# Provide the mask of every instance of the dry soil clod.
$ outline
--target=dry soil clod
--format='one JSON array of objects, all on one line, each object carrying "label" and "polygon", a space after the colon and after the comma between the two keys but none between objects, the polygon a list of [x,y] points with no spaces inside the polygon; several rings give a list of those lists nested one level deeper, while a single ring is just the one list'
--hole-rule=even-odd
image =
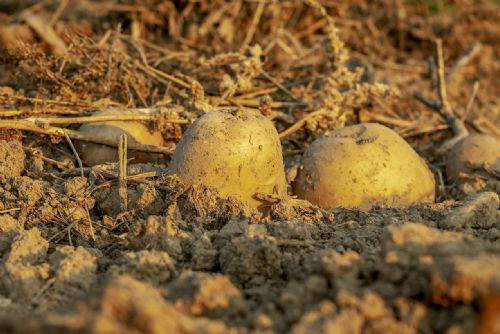
[{"label": "dry soil clod", "polygon": [[484,193],[474,194],[465,199],[458,208],[455,209],[449,214],[438,224],[440,228],[453,229],[469,228],[467,227],[487,229],[492,227],[497,223],[497,212],[499,205],[499,198],[497,194],[492,192],[486,192]]}]

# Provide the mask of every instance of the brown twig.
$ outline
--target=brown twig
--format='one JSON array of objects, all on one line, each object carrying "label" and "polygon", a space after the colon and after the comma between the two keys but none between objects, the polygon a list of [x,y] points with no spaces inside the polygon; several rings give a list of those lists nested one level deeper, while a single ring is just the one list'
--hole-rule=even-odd
[{"label": "brown twig", "polygon": [[436,43],[436,54],[438,69],[438,90],[440,102],[441,105],[438,111],[450,126],[456,136],[447,142],[446,141],[440,149],[441,152],[446,151],[462,138],[466,137],[469,133],[465,126],[464,122],[459,118],[456,115],[453,111],[449,103],[447,96],[445,73],[445,69],[443,57],[442,40],[437,38]]},{"label": "brown twig", "polygon": [[41,16],[37,15],[30,11],[25,11],[21,16],[32,29],[44,40],[52,47],[53,52],[57,55],[61,55],[65,54],[68,48],[65,42],[59,37],[50,24]]},{"label": "brown twig", "polygon": [[260,96],[267,95],[273,93],[275,93],[280,88],[276,87],[263,87],[265,88],[256,89],[258,90],[248,92],[241,95],[235,96],[238,98],[248,99],[253,98]]},{"label": "brown twig", "polygon": [[260,1],[259,1],[255,12],[251,23],[248,29],[247,33],[240,49],[242,53],[248,45],[249,45],[252,40],[260,20],[263,13],[266,2],[266,1],[262,0]]},{"label": "brown twig", "polygon": [[111,70],[113,55],[113,50],[116,40],[118,37],[121,31],[121,23],[119,23],[114,34],[112,35],[109,46],[108,51],[107,65],[106,82],[109,84],[111,77]]},{"label": "brown twig", "polygon": [[118,193],[120,200],[120,212],[123,214],[128,211],[128,207],[127,184],[127,135],[120,135],[120,144],[118,149],[119,161],[119,182]]},{"label": "brown twig", "polygon": [[67,6],[69,2],[69,0],[61,0],[56,10],[52,16],[49,22],[49,26],[54,26],[54,25],[59,19],[63,13]]},{"label": "brown twig", "polygon": [[64,133],[65,137],[72,151],[72,152],[76,159],[80,170],[80,176],[83,177],[84,177],[83,166],[83,164],[78,154],[76,149],[73,144],[71,139],[65,131]]},{"label": "brown twig", "polygon": [[[139,183],[146,183],[148,182],[142,179],[144,179],[157,176],[156,172],[147,172],[138,174],[134,175],[125,177],[127,181],[133,181]],[[113,178],[116,180],[112,180],[106,181],[93,188],[91,192],[92,193],[99,189],[108,187],[115,183],[117,178],[119,179],[119,174],[109,172],[104,176],[108,177]]]},{"label": "brown twig", "polygon": [[138,38],[123,38],[123,37],[120,39],[131,45],[138,53],[142,62],[143,62],[144,66],[149,66],[149,62],[143,48],[141,44],[137,43]]},{"label": "brown twig", "polygon": [[[84,173],[83,164],[76,149],[73,144],[72,141],[66,132],[65,131],[65,136],[68,143],[77,161],[80,171],[80,176],[84,178]],[[83,204],[87,217],[87,219],[89,223],[90,232],[92,240],[95,241],[95,235],[92,220],[90,216],[90,214],[87,203],[85,200]]]},{"label": "brown twig", "polygon": [[[127,121],[154,121],[158,119],[158,115],[142,115],[133,114],[129,115],[111,115],[95,116],[77,117],[55,118],[31,117],[23,119],[25,121],[29,121],[35,123],[41,123],[49,125],[54,124],[71,124],[75,123],[79,124],[90,123],[96,123],[103,122],[118,121],[122,122]],[[186,124],[190,122],[186,120],[177,119],[171,120],[165,119],[167,120],[161,120],[167,123],[180,124]]]},{"label": "brown twig", "polygon": [[148,10],[147,6],[134,4],[135,5],[121,4],[117,4],[109,2],[89,2],[87,5],[89,12],[100,13],[102,14],[110,12],[147,12]]},{"label": "brown twig", "polygon": [[402,51],[405,47],[405,41],[406,43],[405,32],[403,26],[406,21],[407,16],[405,6],[402,0],[393,0],[392,3],[393,3],[394,13],[394,18],[396,22],[396,28],[398,40],[398,48]]},{"label": "brown twig", "polygon": [[41,288],[32,298],[30,302],[33,304],[35,304],[40,298],[56,281],[57,280],[56,277],[50,277]]},{"label": "brown twig", "polygon": [[317,31],[323,28],[327,25],[328,22],[326,18],[321,18],[323,19],[318,20],[315,22],[304,28],[304,30],[299,31],[294,34],[296,39],[301,39],[311,35]]},{"label": "brown twig", "polygon": [[446,130],[450,128],[448,124],[441,124],[437,125],[433,124],[425,124],[424,126],[420,126],[413,128],[403,129],[402,131],[398,131],[398,134],[404,138],[408,138],[418,136],[425,134],[428,134]]},{"label": "brown twig", "polygon": [[33,103],[43,103],[59,105],[66,106],[79,106],[85,108],[92,108],[92,104],[85,101],[74,101],[76,102],[59,100],[49,99],[35,98],[23,96],[15,95],[1,96],[0,94],[0,100],[6,99],[7,100],[11,99],[14,100],[27,101]]},{"label": "brown twig", "polygon": [[25,111],[19,110],[0,110],[0,117],[15,117],[20,116],[26,113]]},{"label": "brown twig", "polygon": [[435,44],[436,42],[436,55],[438,70],[438,92],[439,98],[441,105],[440,112],[445,119],[449,119],[454,117],[453,112],[450,105],[447,97],[447,93],[445,77],[445,70],[443,54],[442,43],[442,39],[436,39]]},{"label": "brown twig", "polygon": [[124,84],[126,88],[129,100],[127,106],[130,106],[134,108],[136,107],[136,105],[134,97],[132,91],[128,82],[128,80],[126,80],[125,79]]},{"label": "brown twig", "polygon": [[433,172],[437,175],[437,182],[438,180],[437,188],[438,202],[440,202],[448,198],[447,197],[446,189],[444,181],[443,174],[440,168],[436,167],[431,164],[429,164],[429,166]]},{"label": "brown twig", "polygon": [[[259,108],[260,102],[258,99],[253,100],[251,99],[243,99],[235,97],[233,98],[228,98],[224,99],[220,97],[208,96],[207,98],[210,104],[215,105],[222,106],[239,105],[247,107]],[[292,107],[305,107],[308,105],[303,102],[287,102],[273,101],[271,104],[271,108],[276,109]]]},{"label": "brown twig", "polygon": [[23,149],[31,154],[32,156],[37,157],[50,164],[55,166],[60,169],[65,169],[69,168],[69,164],[71,163],[69,160],[65,162],[58,161],[44,156],[36,149],[28,147],[23,146]]},{"label": "brown twig", "polygon": [[[115,170],[117,166],[117,163],[112,164],[99,165],[91,167],[84,167],[83,169],[85,176],[93,172],[101,175],[106,178],[115,179],[119,178],[119,174]],[[127,175],[127,181],[136,181],[157,176],[157,172],[153,171],[148,171],[150,172],[145,172],[134,175]],[[80,168],[72,168],[55,174],[62,177],[71,176],[78,176],[80,173]]]},{"label": "brown twig", "polygon": [[18,211],[22,210],[22,208],[12,208],[8,209],[0,210],[0,214],[4,214]]},{"label": "brown twig", "polygon": [[316,111],[309,114],[301,119],[293,125],[287,129],[279,133],[279,138],[283,138],[301,129],[307,121],[320,116],[327,115],[328,113],[329,112],[323,109],[321,109]]},{"label": "brown twig", "polygon": [[454,133],[454,137],[443,144],[438,150],[438,152],[443,153],[447,151],[457,142],[468,135],[469,133],[463,120],[456,115],[451,106],[448,100],[445,76],[445,69],[443,55],[442,40],[437,38],[435,42],[436,46],[436,57],[438,76],[438,91],[439,101],[432,101],[426,98],[419,91],[415,95],[416,98],[430,108],[438,112],[446,121]]},{"label": "brown twig", "polygon": [[437,101],[431,100],[424,96],[422,92],[415,92],[414,97],[419,101],[425,105],[429,108],[435,111],[439,111],[441,107],[441,105],[439,101]]},{"label": "brown twig", "polygon": [[474,83],[472,92],[467,104],[466,108],[461,118],[464,122],[465,120],[472,109],[473,104],[478,92],[479,88],[479,81],[475,81]]},{"label": "brown twig", "polygon": [[[137,39],[136,41],[150,49],[164,55],[164,57],[157,59],[154,63],[156,67],[162,60],[174,58],[189,57],[190,53],[186,51],[173,51],[169,49],[164,46],[160,46],[143,39]],[[122,35],[124,39],[130,39],[130,37],[125,35]]]},{"label": "brown twig", "polygon": [[150,66],[146,66],[142,64],[137,61],[136,60],[134,66],[136,66],[145,72],[151,75],[158,76],[167,80],[175,83],[180,86],[184,88],[191,88],[191,85],[172,75],[166,73],[162,71]]},{"label": "brown twig", "polygon": [[367,122],[374,121],[382,123],[400,127],[405,128],[412,128],[415,126],[416,122],[397,118],[389,117],[385,115],[377,113],[371,112],[363,111],[361,112],[360,113],[360,120],[363,122]]},{"label": "brown twig", "polygon": [[480,117],[479,119],[475,119],[475,120],[471,122],[473,126],[480,130],[482,132],[487,133],[489,132],[493,134],[497,137],[500,137],[500,130],[497,124],[494,123],[484,117]]},{"label": "brown twig", "polygon": [[305,103],[305,102],[298,98],[288,89],[280,83],[269,74],[266,71],[262,70],[261,73],[265,78],[275,85],[286,94],[296,101],[298,102]]},{"label": "brown twig", "polygon": [[456,74],[464,67],[473,59],[478,55],[482,47],[483,46],[479,43],[475,43],[475,44],[468,48],[465,53],[455,64],[449,71],[446,76],[446,83],[450,83]]}]

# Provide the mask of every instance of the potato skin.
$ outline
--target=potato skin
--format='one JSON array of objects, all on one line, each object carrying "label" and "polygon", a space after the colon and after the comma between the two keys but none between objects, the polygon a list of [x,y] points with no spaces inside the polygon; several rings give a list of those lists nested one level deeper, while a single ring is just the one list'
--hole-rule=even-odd
[{"label": "potato skin", "polygon": [[473,134],[464,138],[455,144],[449,152],[447,156],[446,173],[449,180],[457,183],[461,182],[460,174],[465,173],[469,174],[473,173],[474,167],[480,167],[484,165],[488,165],[500,170],[500,141],[493,137],[488,135],[478,134]]},{"label": "potato skin", "polygon": [[[144,124],[140,122],[124,121],[110,121],[106,122],[87,123],[82,125],[79,130],[83,132],[104,134],[110,139],[118,141],[122,134],[127,134],[128,141],[148,145],[163,146],[164,142],[160,131],[152,131]],[[104,145],[81,141],[76,141],[75,146],[83,162],[90,166],[118,161],[118,153],[117,148]],[[130,150],[128,152],[128,159],[133,158],[132,163],[149,162],[158,162],[162,158],[161,154],[141,152]],[[94,113],[95,116],[122,115],[130,114],[130,111],[117,109],[107,109]]]},{"label": "potato skin", "polygon": [[196,183],[202,183],[217,190],[222,197],[233,197],[263,212],[267,211],[268,205],[255,198],[255,193],[274,194],[283,198],[286,194],[286,185],[281,145],[278,134],[272,122],[263,116],[259,112],[218,110],[205,114],[190,125],[179,142],[173,155],[169,168],[171,174],[177,174],[183,182],[189,185]]},{"label": "potato skin", "polygon": [[311,144],[304,154],[294,187],[295,194],[300,198],[308,200],[312,203],[324,208],[344,207],[351,208],[357,207],[363,210],[368,210],[375,205],[386,207],[405,207],[418,202],[432,202],[435,198],[435,181],[433,175],[424,161],[412,148],[409,144],[394,131],[384,126],[373,123],[367,123],[347,127],[333,131],[330,136],[320,138]]}]

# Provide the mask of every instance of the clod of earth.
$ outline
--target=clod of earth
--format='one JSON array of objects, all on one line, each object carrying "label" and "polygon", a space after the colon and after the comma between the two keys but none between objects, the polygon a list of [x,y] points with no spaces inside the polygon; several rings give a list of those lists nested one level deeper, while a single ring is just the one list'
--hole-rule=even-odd
[{"label": "clod of earth", "polygon": [[12,177],[16,177],[21,175],[25,167],[25,154],[23,150],[21,143],[17,141],[11,141],[7,142],[3,140],[0,140],[0,177],[5,178]]}]

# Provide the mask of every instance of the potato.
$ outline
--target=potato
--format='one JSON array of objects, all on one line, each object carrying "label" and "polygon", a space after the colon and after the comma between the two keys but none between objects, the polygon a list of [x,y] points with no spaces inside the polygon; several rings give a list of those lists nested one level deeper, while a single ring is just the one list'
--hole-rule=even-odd
[{"label": "potato", "polygon": [[279,136],[272,122],[257,112],[247,111],[243,112],[224,110],[210,112],[202,116],[189,126],[176,148],[169,169],[172,174],[177,174],[183,182],[189,185],[196,183],[201,183],[217,190],[223,198],[231,197],[237,199],[265,213],[269,205],[255,197],[256,193],[273,194],[282,197],[286,195],[286,186],[283,160]]},{"label": "potato", "polygon": [[[118,142],[121,135],[126,133],[129,143],[133,142],[148,145],[163,146],[164,142],[160,131],[150,130],[143,122],[125,121],[109,121],[105,122],[100,122],[83,124],[79,130],[83,132],[92,133],[98,133]],[[118,161],[118,149],[114,147],[82,141],[76,141],[75,146],[83,162],[90,166]],[[128,159],[133,158],[132,163],[147,162],[157,162],[162,158],[162,154],[141,152],[128,150]],[[107,109],[95,113],[94,116],[119,115],[131,114],[131,111],[116,109]]]},{"label": "potato", "polygon": [[412,148],[408,143],[392,130],[379,124],[367,123],[347,127],[333,131],[330,136],[321,138],[313,142],[303,155],[301,166],[294,184],[294,191],[299,198],[307,200],[323,208],[345,207],[350,208],[356,207],[366,211],[375,205],[386,207],[403,207],[420,202],[433,202],[435,197],[435,181],[433,175],[424,161]]},{"label": "potato", "polygon": [[447,155],[446,171],[448,179],[453,182],[459,183],[464,180],[459,176],[462,174],[474,174],[474,169],[489,167],[500,172],[500,141],[493,137],[488,135],[477,134],[473,134],[464,138],[455,144]]}]

